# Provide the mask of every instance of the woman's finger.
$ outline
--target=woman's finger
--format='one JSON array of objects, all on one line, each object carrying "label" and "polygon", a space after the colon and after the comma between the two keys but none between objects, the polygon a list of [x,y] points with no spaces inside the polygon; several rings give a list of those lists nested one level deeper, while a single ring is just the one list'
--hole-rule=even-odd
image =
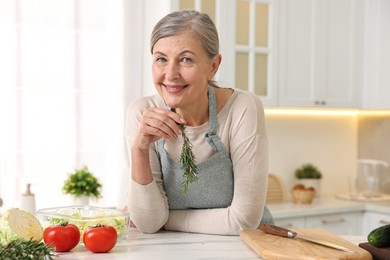
[{"label": "woman's finger", "polygon": [[179,115],[171,111],[165,109],[159,108],[151,108],[144,111],[142,116],[140,125],[144,133],[160,137],[171,138],[175,138],[181,134],[180,127],[176,124],[183,122]]}]

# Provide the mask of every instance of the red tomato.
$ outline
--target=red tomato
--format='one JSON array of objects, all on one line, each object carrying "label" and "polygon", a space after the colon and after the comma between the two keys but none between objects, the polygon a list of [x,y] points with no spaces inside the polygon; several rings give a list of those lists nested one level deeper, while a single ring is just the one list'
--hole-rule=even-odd
[{"label": "red tomato", "polygon": [[53,245],[56,252],[65,252],[69,251],[75,247],[79,243],[80,239],[80,232],[77,226],[71,224],[65,223],[61,225],[55,225],[47,227],[44,231],[43,237],[45,245]]},{"label": "red tomato", "polygon": [[117,241],[117,233],[114,227],[110,226],[103,225],[99,225],[94,227],[90,227],[86,229],[83,236],[83,240],[85,247],[89,250],[94,253],[105,253],[111,250],[115,245]]}]

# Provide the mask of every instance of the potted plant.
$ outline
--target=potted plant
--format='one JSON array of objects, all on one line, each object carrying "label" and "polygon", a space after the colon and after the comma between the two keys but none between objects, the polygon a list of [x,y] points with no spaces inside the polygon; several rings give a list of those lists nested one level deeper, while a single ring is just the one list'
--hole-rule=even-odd
[{"label": "potted plant", "polygon": [[75,200],[78,204],[87,205],[90,198],[96,200],[101,197],[101,192],[102,184],[98,180],[89,170],[87,166],[85,166],[80,169],[76,169],[74,173],[68,174],[68,178],[65,180],[64,185],[62,189],[63,193],[71,195]]},{"label": "potted plant", "polygon": [[298,184],[303,184],[306,188],[312,187],[315,189],[316,193],[316,197],[319,197],[320,191],[320,181],[322,177],[322,173],[321,172],[317,167],[310,163],[305,163],[307,164],[304,164],[300,167],[296,169],[294,173],[296,178],[298,179]]}]

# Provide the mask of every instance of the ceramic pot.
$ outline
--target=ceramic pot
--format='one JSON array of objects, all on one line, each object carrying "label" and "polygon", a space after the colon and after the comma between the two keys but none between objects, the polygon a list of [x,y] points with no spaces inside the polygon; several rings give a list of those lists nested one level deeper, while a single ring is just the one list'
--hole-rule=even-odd
[{"label": "ceramic pot", "polygon": [[72,205],[77,206],[85,206],[89,205],[89,197],[87,196],[82,196],[78,197],[72,196]]}]

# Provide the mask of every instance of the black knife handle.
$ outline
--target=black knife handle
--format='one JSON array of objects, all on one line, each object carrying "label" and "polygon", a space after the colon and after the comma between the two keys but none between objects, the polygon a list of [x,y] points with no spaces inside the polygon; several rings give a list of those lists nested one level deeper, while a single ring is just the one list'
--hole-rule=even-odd
[{"label": "black knife handle", "polygon": [[298,235],[297,234],[297,233],[288,229],[284,228],[269,224],[260,224],[259,229],[269,234],[275,235],[283,237],[287,237],[292,238]]}]

